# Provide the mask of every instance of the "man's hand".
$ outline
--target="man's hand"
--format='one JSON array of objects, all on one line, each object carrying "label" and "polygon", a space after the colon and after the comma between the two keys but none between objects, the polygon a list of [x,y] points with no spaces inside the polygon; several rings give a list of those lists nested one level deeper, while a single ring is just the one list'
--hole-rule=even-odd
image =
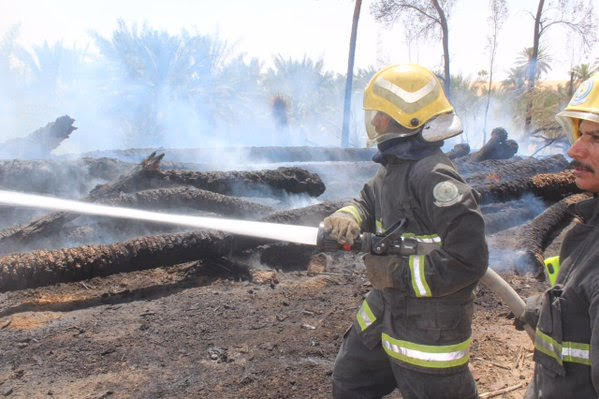
[{"label": "man's hand", "polygon": [[324,228],[325,232],[329,233],[332,238],[342,245],[346,244],[353,245],[354,241],[359,235],[360,231],[360,227],[354,217],[347,213],[338,211],[323,219]]}]

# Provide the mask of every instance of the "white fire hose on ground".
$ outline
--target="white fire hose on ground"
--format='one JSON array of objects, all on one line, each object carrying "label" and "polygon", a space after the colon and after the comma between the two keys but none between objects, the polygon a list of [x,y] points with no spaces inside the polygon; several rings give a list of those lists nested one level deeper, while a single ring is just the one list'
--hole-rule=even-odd
[{"label": "white fire hose on ground", "polygon": [[[520,318],[523,316],[525,309],[525,303],[522,299],[510,285],[494,271],[492,269],[488,268],[486,272],[481,279],[480,282],[500,297],[502,300],[510,309],[514,314],[516,318]],[[527,333],[533,342],[535,338],[535,330],[529,325],[524,323],[524,328]]]}]

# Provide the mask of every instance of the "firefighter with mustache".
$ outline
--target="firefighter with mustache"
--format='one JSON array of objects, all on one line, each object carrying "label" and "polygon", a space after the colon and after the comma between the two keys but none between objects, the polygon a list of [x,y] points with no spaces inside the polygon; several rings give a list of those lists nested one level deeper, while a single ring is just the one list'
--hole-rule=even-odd
[{"label": "firefighter with mustache", "polygon": [[534,359],[535,363],[534,374],[525,398],[532,399],[597,398],[599,394],[599,201],[597,194],[599,190],[599,73],[595,73],[591,78],[581,84],[564,110],[557,114],[557,118],[564,129],[572,145],[568,152],[574,161],[576,185],[582,190],[593,193],[593,198],[573,205],[570,210],[577,223],[566,233],[561,246],[558,260],[547,264],[552,287],[543,293],[528,299],[524,317],[516,325],[521,328],[524,322],[536,328]]},{"label": "firefighter with mustache", "polygon": [[468,366],[473,306],[473,289],[487,268],[488,258],[484,224],[477,201],[477,195],[463,180],[452,163],[441,150],[442,141],[463,132],[461,123],[445,94],[441,83],[433,73],[418,65],[398,65],[385,68],[374,76],[365,91],[364,100],[366,127],[370,142],[376,144],[379,150],[373,159],[380,167],[376,176],[365,185],[359,197],[323,220],[325,230],[341,244],[352,244],[362,230],[383,235],[401,224],[405,243],[411,243],[405,255],[365,255],[364,260],[367,276],[373,288],[362,303],[351,328],[346,333],[335,362],[333,376],[333,397],[346,399],[359,398],[379,398],[398,388],[403,398],[466,399],[477,397],[475,382]]}]

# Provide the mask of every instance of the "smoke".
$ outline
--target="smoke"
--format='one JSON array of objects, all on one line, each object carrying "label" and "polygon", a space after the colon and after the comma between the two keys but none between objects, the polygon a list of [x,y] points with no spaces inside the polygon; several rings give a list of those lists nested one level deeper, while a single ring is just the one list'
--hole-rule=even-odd
[{"label": "smoke", "polygon": [[[118,21],[117,27],[109,38],[92,32],[95,43],[93,48],[70,48],[60,43],[45,43],[27,50],[18,44],[18,26],[1,39],[0,50],[0,116],[4,123],[7,138],[24,136],[60,115],[68,114],[75,118],[79,129],[53,153],[60,154],[123,148],[167,148],[269,146],[338,146],[340,141],[344,77],[325,71],[323,61],[283,59],[279,56],[274,58],[273,68],[266,70],[261,61],[238,52],[235,47],[215,35],[207,36],[183,31],[175,35],[146,26],[127,25],[124,21]],[[356,100],[352,121],[352,144],[364,144],[360,103]],[[286,124],[282,125],[273,111],[273,99],[278,96],[286,99]],[[234,159],[236,154],[223,154],[223,164]]]},{"label": "smoke", "polygon": [[502,204],[503,210],[508,210],[515,207],[521,210],[521,216],[512,221],[511,225],[515,227],[493,234],[487,237],[489,248],[489,266],[497,272],[506,271],[515,271],[520,274],[524,274],[535,270],[534,266],[529,263],[524,251],[517,249],[520,242],[518,231],[523,225],[529,222],[544,211],[547,205],[539,198],[531,194],[527,194],[520,199],[506,202]]}]

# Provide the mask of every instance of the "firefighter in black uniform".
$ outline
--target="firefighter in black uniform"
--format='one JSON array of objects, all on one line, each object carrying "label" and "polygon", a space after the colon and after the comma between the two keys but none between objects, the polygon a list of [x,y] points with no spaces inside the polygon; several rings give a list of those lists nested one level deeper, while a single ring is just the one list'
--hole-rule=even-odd
[{"label": "firefighter in black uniform", "polygon": [[374,76],[365,91],[364,105],[368,137],[379,149],[373,160],[381,165],[376,176],[364,186],[359,198],[324,219],[324,229],[342,244],[351,244],[362,230],[382,235],[403,220],[404,237],[412,249],[405,255],[365,255],[364,260],[367,275],[373,288],[362,303],[352,327],[346,334],[335,362],[333,377],[333,397],[338,398],[379,398],[398,388],[404,399],[420,398],[441,399],[445,398],[466,399],[477,397],[475,382],[468,367],[473,307],[473,289],[487,268],[488,255],[484,232],[484,222],[477,203],[477,195],[462,179],[451,162],[441,150],[443,140],[462,133],[461,123],[444,93],[441,83],[432,72],[418,65],[397,65],[383,69]]},{"label": "firefighter in black uniform", "polygon": [[538,399],[597,398],[599,394],[599,245],[599,199],[597,195],[599,191],[599,72],[582,83],[565,109],[556,116],[573,144],[568,153],[574,160],[576,183],[582,190],[594,193],[594,198],[573,205],[570,210],[577,222],[566,234],[560,249],[559,262],[553,262],[550,278],[553,286],[545,292],[528,299],[525,315],[521,321],[536,327],[534,359],[535,363],[534,374],[525,398]]}]

